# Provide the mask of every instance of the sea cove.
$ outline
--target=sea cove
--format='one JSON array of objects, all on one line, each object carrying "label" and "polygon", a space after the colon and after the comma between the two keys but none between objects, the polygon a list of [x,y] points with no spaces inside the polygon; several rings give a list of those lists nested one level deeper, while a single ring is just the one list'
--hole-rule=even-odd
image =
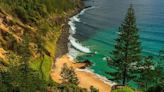
[{"label": "sea cove", "polygon": [[[164,5],[163,7],[164,1],[160,0],[129,0],[125,1],[119,0],[88,0],[84,3],[89,6],[93,6],[84,11],[81,15],[75,16],[74,25],[74,29],[75,33],[72,35],[76,40],[77,44],[81,44],[81,47],[84,51],[87,47],[88,52],[90,49],[91,53],[91,54],[86,53],[83,51],[79,51],[76,46],[71,48],[70,53],[74,53],[74,57],[79,56],[76,58],[80,61],[86,60],[90,60],[93,64],[94,65],[90,68],[94,71],[99,74],[108,77],[110,76],[105,73],[107,71],[113,70],[107,66],[106,57],[110,56],[114,46],[116,37],[117,37],[118,33],[118,28],[124,18],[127,9],[130,3],[132,3],[135,9],[137,21],[137,24],[140,31],[140,36],[142,44],[142,54],[146,56],[147,55],[153,55],[156,59],[160,53],[158,52],[164,48]],[[85,49],[82,48],[83,45]],[[78,19],[78,21],[75,20]]]}]

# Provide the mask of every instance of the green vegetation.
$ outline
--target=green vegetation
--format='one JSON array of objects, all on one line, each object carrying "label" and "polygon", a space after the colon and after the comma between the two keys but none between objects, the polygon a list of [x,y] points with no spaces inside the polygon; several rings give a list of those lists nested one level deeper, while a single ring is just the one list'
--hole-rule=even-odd
[{"label": "green vegetation", "polygon": [[[73,68],[70,68],[66,65],[64,65],[61,74],[64,83],[60,84],[56,83],[51,80],[50,73],[52,64],[57,51],[61,51],[57,47],[57,42],[63,30],[65,30],[67,25],[64,24],[67,22],[68,15],[69,16],[76,10],[81,7],[81,0],[0,0],[0,92],[86,92],[88,91],[77,86],[79,82]],[[159,56],[159,62],[154,64],[153,57],[147,56],[142,59],[140,52],[140,44],[137,26],[136,25],[136,20],[134,10],[131,5],[128,10],[127,15],[124,21],[119,29],[119,36],[116,40],[115,50],[113,50],[113,56],[109,61],[109,65],[111,65],[115,68],[115,72],[111,72],[107,73],[112,76],[111,80],[114,80],[124,85],[128,85],[129,81],[135,81],[140,87],[138,88],[148,92],[157,92],[163,91],[163,87],[164,73],[164,64],[160,61],[164,61],[164,51],[160,51]],[[124,86],[122,89],[115,90],[112,92],[135,92],[129,87]],[[91,92],[98,92],[98,89],[91,86]],[[154,82],[155,83],[150,85],[150,82]]]},{"label": "green vegetation", "polygon": [[20,60],[24,57],[17,57],[19,56],[12,54],[14,55],[10,56],[10,66],[8,67],[6,72],[1,72],[0,79],[0,92],[87,92],[86,89],[83,89],[79,87],[76,85],[70,83],[58,84],[51,81],[52,80],[47,81],[43,80],[40,76],[38,71],[33,70],[26,65],[27,64],[21,63],[22,61]]},{"label": "green vegetation", "polygon": [[117,71],[109,74],[113,76],[113,79],[111,80],[118,80],[118,82],[122,81],[122,84],[125,85],[131,80],[133,79],[135,75],[134,76],[134,71],[135,67],[131,65],[137,64],[140,60],[141,62],[140,47],[139,36],[134,13],[134,10],[131,5],[129,9],[128,10],[127,15],[123,23],[119,29],[119,36],[116,40],[115,50],[113,52],[113,56],[111,60],[109,62],[116,70]]},{"label": "green vegetation", "polygon": [[[77,85],[73,85],[69,83],[64,83],[64,84],[61,84],[57,86],[58,91],[57,92],[89,92],[85,89],[80,88]],[[54,88],[55,89],[55,88]],[[56,91],[55,92],[56,92]]]},{"label": "green vegetation", "polygon": [[[35,58],[35,60],[32,60],[31,64],[30,62],[30,66],[33,70],[40,71],[40,77],[41,75],[43,79],[48,80],[49,80],[49,77],[51,76],[49,76],[51,69],[50,65],[51,66],[52,66],[52,62],[53,62],[52,58],[46,55],[42,57],[44,58],[43,59],[39,58]],[[43,62],[42,64],[40,63]]]},{"label": "green vegetation", "polygon": [[92,92],[99,92],[99,90],[92,86],[91,85],[90,90]]},{"label": "green vegetation", "polygon": [[139,66],[142,68],[138,69],[140,76],[139,74],[139,78],[136,79],[137,82],[140,87],[140,88],[144,88],[147,89],[148,87],[148,83],[149,85],[154,82],[153,79],[154,78],[156,77],[154,75],[156,71],[154,71],[153,66],[155,65],[153,61],[153,57],[149,56],[147,57],[145,57],[143,61],[141,61]]},{"label": "green vegetation", "polygon": [[[3,86],[0,88],[0,92],[32,92],[30,91],[34,92],[37,91],[41,92],[45,92],[46,90],[46,82],[40,78],[38,72],[36,71],[31,70],[28,66],[27,63],[21,62],[17,60],[21,60],[23,58],[17,58],[19,57],[12,56],[10,59],[10,63],[9,67],[8,67],[6,72],[1,72],[0,79],[0,84]],[[18,59],[15,59],[16,58]]]},{"label": "green vegetation", "polygon": [[[61,32],[65,27],[64,23],[66,22],[66,18],[70,15],[70,11],[77,10],[75,9],[80,7],[81,3],[79,0],[73,0],[75,1],[69,0],[0,0],[0,18],[2,21],[2,26],[0,26],[1,31],[0,36],[0,49],[2,49],[5,53],[0,53],[4,56],[1,56],[1,60],[2,64],[1,63],[0,68],[1,70],[6,69],[4,68],[8,66],[8,58],[6,53],[13,53],[17,54],[18,56],[22,56],[24,52],[28,52],[29,57],[27,61],[31,61],[30,62],[29,66],[35,70],[39,70],[41,76],[45,78],[44,79],[48,80],[49,73],[52,63],[54,56],[55,58],[56,52],[56,44],[62,32]],[[24,43],[22,43],[28,36],[28,42],[25,50],[24,45]]]},{"label": "green vegetation", "polygon": [[[87,92],[86,89],[83,89],[74,84],[74,79],[73,83],[58,84],[51,81],[50,73],[53,61],[56,54],[57,49],[57,42],[63,30],[66,30],[66,24],[68,16],[69,16],[76,11],[81,7],[81,0],[0,0],[0,58],[0,92]],[[74,78],[74,75],[70,76]]]},{"label": "green vegetation", "polygon": [[[164,70],[164,65],[162,61],[164,60],[164,56],[163,51],[160,51],[159,54],[159,61],[154,61],[153,57],[151,56],[141,56],[141,48],[139,38],[138,29],[136,24],[136,20],[133,7],[132,8],[132,4],[128,10],[128,11],[124,21],[119,29],[119,34],[117,40],[116,38],[116,43],[115,48],[113,51],[113,56],[108,60],[109,66],[114,68],[116,70],[112,72],[106,72],[111,76],[110,80],[113,80],[125,86],[128,85],[130,86],[132,82],[136,84],[138,86],[138,90],[140,90],[145,91],[149,89],[150,92],[161,92],[159,91],[154,91],[152,90],[157,90],[158,87],[160,91],[162,87],[163,86],[159,86],[160,82],[164,80],[164,76],[163,78],[164,73],[163,68]],[[114,91],[115,92],[135,92],[130,89],[126,87],[125,88]],[[155,85],[158,85],[154,87],[151,87]]]},{"label": "green vegetation", "polygon": [[111,91],[114,92],[136,92],[134,90],[129,87],[125,86],[125,87],[118,89]]},{"label": "green vegetation", "polygon": [[156,84],[156,85],[151,87],[146,90],[146,92],[164,92],[164,80],[162,81],[158,84]]},{"label": "green vegetation", "polygon": [[[138,67],[139,67],[135,73],[138,74],[138,75],[135,80],[135,81],[138,85],[139,89],[141,89],[145,91],[149,89],[150,87],[154,88],[153,87],[159,86],[160,83],[161,85],[164,79],[164,70],[163,72],[164,66],[164,62],[161,62],[163,56],[159,55],[159,61],[156,60],[155,62],[152,56],[148,56],[144,57],[144,59],[139,63]],[[159,53],[161,54],[160,51]],[[154,92],[156,92],[155,90]]]},{"label": "green vegetation", "polygon": [[58,13],[62,13],[67,11],[76,7],[80,7],[80,3],[79,2],[81,1],[77,0],[72,1],[74,0],[13,0],[15,1],[11,0],[1,0],[0,3],[1,1],[1,6],[7,10],[11,12],[11,11],[15,11],[11,13],[14,15],[15,15],[23,21],[23,22],[27,23],[31,22],[29,23],[34,23],[38,22],[38,19],[45,18],[47,18],[51,14]]},{"label": "green vegetation", "polygon": [[62,69],[61,74],[60,74],[63,79],[63,83],[70,83],[76,85],[80,84],[79,83],[79,81],[75,72],[73,68],[74,67],[70,67],[70,68],[66,65],[68,64],[64,64]]}]

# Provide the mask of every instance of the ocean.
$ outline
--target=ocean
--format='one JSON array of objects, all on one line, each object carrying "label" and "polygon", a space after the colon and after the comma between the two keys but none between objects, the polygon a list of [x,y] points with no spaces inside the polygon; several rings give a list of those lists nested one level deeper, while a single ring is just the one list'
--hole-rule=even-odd
[{"label": "ocean", "polygon": [[158,60],[159,51],[163,49],[164,51],[164,0],[85,0],[85,5],[90,7],[81,11],[80,13],[70,19],[69,23],[70,27],[70,34],[71,34],[69,38],[70,42],[68,45],[69,45],[69,54],[80,62],[87,60],[91,61],[93,64],[89,69],[98,74],[104,76],[108,78],[110,76],[105,73],[105,72],[112,71],[112,68],[111,68],[107,65],[106,58],[111,56],[111,53],[114,48],[115,40],[117,38],[118,34],[118,28],[124,19],[125,16],[128,8],[130,3],[132,3],[135,10],[135,13],[137,21],[137,25],[139,29],[140,36],[140,40],[142,44],[142,53],[144,56],[151,55],[155,57],[156,59],[154,60]]}]

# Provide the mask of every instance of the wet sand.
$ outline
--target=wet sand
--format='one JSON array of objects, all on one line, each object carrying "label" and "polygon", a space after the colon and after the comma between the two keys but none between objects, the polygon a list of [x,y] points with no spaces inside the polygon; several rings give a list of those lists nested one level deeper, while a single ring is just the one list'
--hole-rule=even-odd
[{"label": "wet sand", "polygon": [[111,85],[113,84],[107,83],[106,83],[95,74],[91,72],[84,71],[79,67],[83,67],[87,65],[84,63],[76,63],[76,61],[75,61],[67,55],[63,55],[62,57],[57,59],[54,65],[55,65],[54,68],[53,68],[51,73],[52,79],[58,83],[61,83],[62,81],[62,77],[61,79],[60,73],[64,63],[66,63],[69,67],[73,67],[74,68],[78,78],[80,82],[79,85],[80,87],[85,88],[89,90],[90,86],[94,86],[95,88],[99,89],[100,92],[110,92],[111,90]]}]

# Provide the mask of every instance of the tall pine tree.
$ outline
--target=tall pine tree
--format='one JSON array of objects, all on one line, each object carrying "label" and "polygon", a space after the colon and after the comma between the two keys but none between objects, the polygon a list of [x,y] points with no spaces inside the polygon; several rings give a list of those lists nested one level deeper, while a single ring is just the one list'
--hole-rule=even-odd
[{"label": "tall pine tree", "polygon": [[134,68],[133,66],[137,64],[137,62],[141,61],[140,48],[140,44],[138,30],[136,23],[135,12],[132,5],[129,6],[127,14],[123,22],[119,28],[119,35],[117,39],[116,40],[115,48],[112,53],[113,54],[110,60],[108,60],[109,65],[112,65],[116,70],[115,72],[109,73],[112,77],[112,79],[117,81],[118,82],[122,82],[123,85],[127,84],[130,80],[134,78],[134,74],[132,73]]}]

